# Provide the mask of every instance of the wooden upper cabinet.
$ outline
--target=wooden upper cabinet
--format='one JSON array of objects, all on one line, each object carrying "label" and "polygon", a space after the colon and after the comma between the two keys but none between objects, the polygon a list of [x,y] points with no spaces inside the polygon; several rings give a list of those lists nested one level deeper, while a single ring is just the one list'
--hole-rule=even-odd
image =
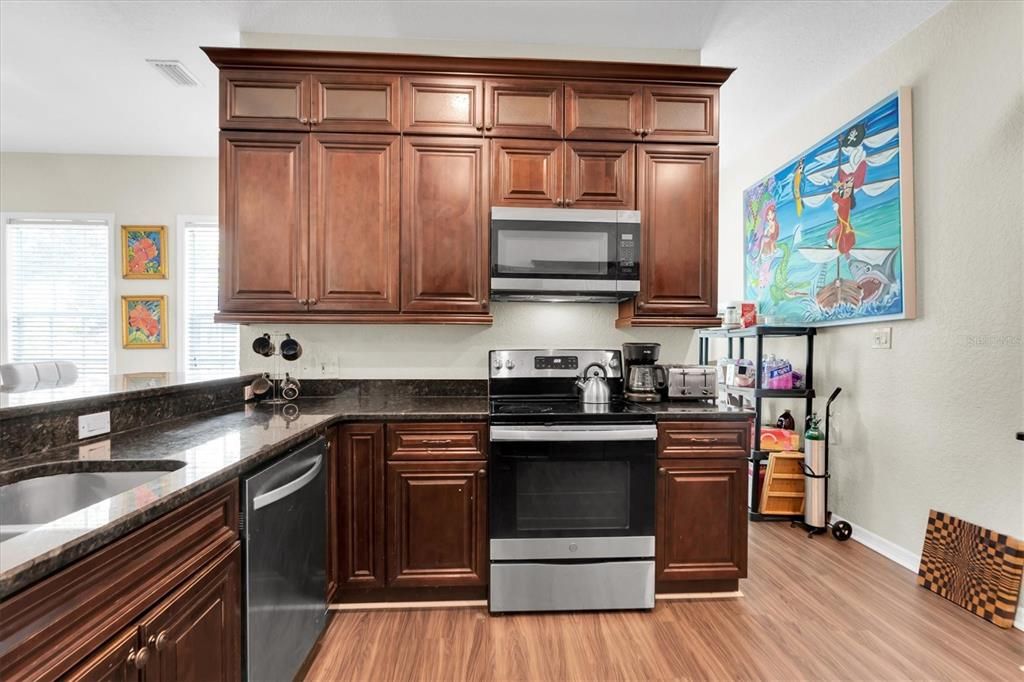
[{"label": "wooden upper cabinet", "polygon": [[565,84],[565,137],[569,139],[614,140],[640,140],[642,126],[642,99],[643,89],[642,85],[596,82],[571,82]]},{"label": "wooden upper cabinet", "polygon": [[329,312],[368,311],[395,311],[399,310],[400,142],[398,136],[353,135],[316,133],[312,137],[311,190],[310,195],[310,310]]},{"label": "wooden upper cabinet", "polygon": [[496,139],[491,141],[491,203],[497,206],[521,206],[554,207],[560,204],[559,199],[565,196],[563,189],[564,173],[564,143],[559,140],[504,140]]},{"label": "wooden upper cabinet", "polygon": [[231,554],[220,559],[165,600],[155,612],[143,621],[140,630],[150,657],[144,671],[146,682],[165,682],[177,680],[216,680],[229,681],[241,679],[240,549],[236,548]]},{"label": "wooden upper cabinet", "polygon": [[593,208],[631,210],[635,208],[636,145],[630,143],[573,141],[566,143],[566,166],[564,196],[568,206],[579,208]]},{"label": "wooden upper cabinet", "polygon": [[641,215],[641,289],[635,300],[636,315],[659,315],[689,317],[714,317],[717,313],[717,201],[718,154],[715,146],[640,145],[638,166],[638,204]]},{"label": "wooden upper cabinet", "polygon": [[484,125],[482,120],[483,98],[483,80],[470,78],[425,76],[407,76],[402,78],[402,128],[404,132],[440,135],[474,135],[482,133]]},{"label": "wooden upper cabinet", "polygon": [[362,74],[343,73],[339,74],[314,74],[311,78],[311,107],[310,122],[314,131],[395,133],[400,132],[400,77],[396,75],[380,74]]},{"label": "wooden upper cabinet", "polygon": [[484,118],[485,134],[497,137],[546,138],[561,139],[563,130],[563,87],[561,82],[523,79],[507,79],[503,80],[488,80],[484,82],[485,113]]},{"label": "wooden upper cabinet", "polygon": [[486,584],[487,568],[486,489],[486,463],[479,461],[426,461],[396,462],[387,462],[387,484],[388,488],[387,525],[388,582],[390,586],[401,587],[479,586]]},{"label": "wooden upper cabinet", "polygon": [[718,143],[718,88],[691,86],[645,86],[643,91],[644,141],[669,142],[677,141],[699,143]]},{"label": "wooden upper cabinet", "polygon": [[247,130],[307,130],[310,114],[310,79],[306,74],[286,71],[256,70],[222,70],[220,74],[220,127],[224,129]]},{"label": "wooden upper cabinet", "polygon": [[220,310],[250,312],[281,311],[305,311],[307,296],[309,135],[305,133],[259,133],[225,132],[220,137],[220,218],[222,243],[220,253]]},{"label": "wooden upper cabinet", "polygon": [[405,137],[402,164],[402,311],[450,313],[485,313],[488,308],[488,223],[487,150],[484,138],[427,138]]},{"label": "wooden upper cabinet", "polygon": [[728,459],[658,460],[659,470],[656,501],[656,578],[658,590],[671,592],[671,582],[702,580],[729,580],[747,577],[747,517],[746,513],[747,463],[743,458]]}]

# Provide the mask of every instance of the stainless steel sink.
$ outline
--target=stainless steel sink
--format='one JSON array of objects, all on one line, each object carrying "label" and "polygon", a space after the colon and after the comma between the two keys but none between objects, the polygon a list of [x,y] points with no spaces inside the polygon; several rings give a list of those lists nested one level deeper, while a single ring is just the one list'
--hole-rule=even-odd
[{"label": "stainless steel sink", "polygon": [[168,460],[145,462],[146,469],[139,469],[139,463],[97,462],[94,470],[89,470],[88,462],[75,462],[75,471],[32,477],[0,486],[0,542],[28,531],[153,480],[167,473],[185,466],[184,462]]}]

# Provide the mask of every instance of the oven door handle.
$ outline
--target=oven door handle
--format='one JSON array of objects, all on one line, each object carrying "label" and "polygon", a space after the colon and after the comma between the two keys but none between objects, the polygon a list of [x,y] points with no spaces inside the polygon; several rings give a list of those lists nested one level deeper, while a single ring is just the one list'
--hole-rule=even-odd
[{"label": "oven door handle", "polygon": [[575,428],[519,426],[492,426],[490,430],[490,441],[495,442],[522,441],[540,442],[629,441],[644,441],[657,440],[657,429],[656,425],[632,426],[623,426],[619,425],[599,426],[576,427]]}]

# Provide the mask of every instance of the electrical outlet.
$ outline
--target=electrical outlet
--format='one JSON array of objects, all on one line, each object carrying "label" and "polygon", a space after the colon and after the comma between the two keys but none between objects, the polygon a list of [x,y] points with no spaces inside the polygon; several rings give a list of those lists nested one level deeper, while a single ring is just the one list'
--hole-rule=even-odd
[{"label": "electrical outlet", "polygon": [[78,431],[79,439],[84,439],[111,432],[110,411],[102,412],[79,416],[78,421]]},{"label": "electrical outlet", "polygon": [[891,327],[880,327],[872,329],[872,349],[891,349]]},{"label": "electrical outlet", "polygon": [[111,442],[108,438],[107,440],[100,441],[85,445],[79,447],[79,460],[107,460],[111,459]]},{"label": "electrical outlet", "polygon": [[244,388],[244,401],[250,401],[254,399],[254,394],[253,389],[251,385],[245,385]]}]

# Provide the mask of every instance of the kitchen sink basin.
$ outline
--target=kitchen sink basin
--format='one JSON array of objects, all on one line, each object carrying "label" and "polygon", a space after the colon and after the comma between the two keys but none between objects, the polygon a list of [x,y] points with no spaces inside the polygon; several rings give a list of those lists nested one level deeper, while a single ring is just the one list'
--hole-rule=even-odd
[{"label": "kitchen sink basin", "polygon": [[184,461],[162,460],[154,462],[145,462],[142,469],[138,462],[97,462],[91,471],[87,462],[75,462],[75,471],[31,477],[0,486],[0,543],[23,533],[153,480],[185,465]]}]

